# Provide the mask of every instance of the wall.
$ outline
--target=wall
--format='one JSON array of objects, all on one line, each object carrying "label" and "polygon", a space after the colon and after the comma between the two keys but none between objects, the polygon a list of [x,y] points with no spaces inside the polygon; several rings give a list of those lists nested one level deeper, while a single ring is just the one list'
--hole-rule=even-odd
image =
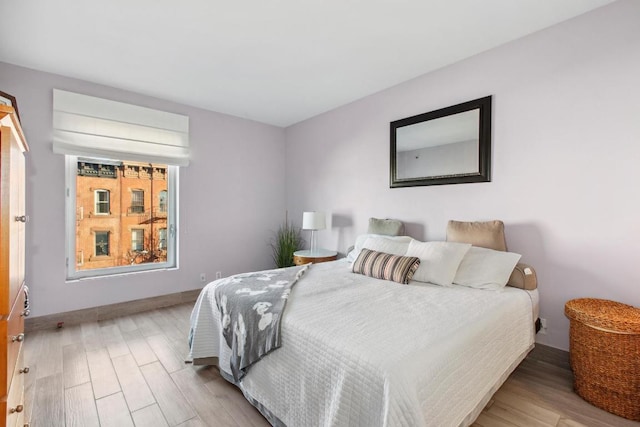
[{"label": "wall", "polygon": [[[272,267],[268,241],[284,217],[284,131],[280,128],[164,101],[87,82],[0,63],[0,88],[16,97],[24,131],[31,149],[27,157],[27,212],[31,219],[27,229],[27,283],[31,288],[33,317],[37,316],[179,292],[203,287],[198,276],[203,272],[213,281],[216,271],[222,271],[223,275]],[[64,156],[52,154],[52,88],[63,89],[190,116],[191,164],[179,172],[179,270],[151,272],[65,283],[65,185]]]},{"label": "wall", "polygon": [[[369,216],[399,218],[407,222],[407,233],[418,239],[443,240],[448,219],[469,220],[501,219],[505,222],[509,250],[523,254],[523,260],[537,267],[542,315],[548,322],[548,335],[538,335],[538,341],[563,349],[568,349],[568,322],[563,313],[564,303],[569,299],[588,296],[612,299],[640,306],[640,271],[637,267],[640,251],[640,77],[640,1],[621,1],[336,109],[286,129],[287,205],[292,216],[301,218],[303,210],[324,210],[330,214],[329,230],[319,232],[319,246],[345,251],[357,235],[366,231]],[[492,182],[484,183],[389,189],[389,122],[473,99],[493,94],[493,127]]]}]

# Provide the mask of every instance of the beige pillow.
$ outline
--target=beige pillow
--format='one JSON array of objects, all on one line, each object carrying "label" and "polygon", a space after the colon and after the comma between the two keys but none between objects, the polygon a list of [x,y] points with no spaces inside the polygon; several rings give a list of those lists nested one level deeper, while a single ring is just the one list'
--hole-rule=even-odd
[{"label": "beige pillow", "polygon": [[518,263],[512,273],[507,284],[512,287],[528,290],[533,290],[537,288],[537,278],[536,273],[534,268],[529,265],[522,263]]},{"label": "beige pillow", "polygon": [[507,250],[504,232],[504,223],[498,220],[482,222],[465,222],[450,220],[447,227],[447,241],[452,242],[469,243],[475,246],[501,251]]},{"label": "beige pillow", "polygon": [[[447,241],[458,242],[466,242],[476,246],[502,251],[507,251],[504,233],[504,226],[503,222],[498,220],[483,222],[464,222],[451,220],[448,224],[447,229]],[[537,288],[537,278],[535,270],[531,266],[521,263],[516,265],[506,285],[527,290],[532,290]]]}]

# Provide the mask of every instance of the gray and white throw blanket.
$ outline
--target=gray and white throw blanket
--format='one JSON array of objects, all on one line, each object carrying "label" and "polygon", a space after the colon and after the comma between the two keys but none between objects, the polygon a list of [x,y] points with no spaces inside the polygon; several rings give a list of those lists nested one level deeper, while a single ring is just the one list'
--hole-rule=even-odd
[{"label": "gray and white throw blanket", "polygon": [[223,335],[232,352],[230,363],[233,376],[236,383],[243,378],[249,367],[270,352],[281,346],[280,324],[285,306],[292,287],[309,267],[309,264],[304,266],[242,274],[233,276],[216,286],[215,291],[216,304],[221,314],[221,322],[223,330]]}]

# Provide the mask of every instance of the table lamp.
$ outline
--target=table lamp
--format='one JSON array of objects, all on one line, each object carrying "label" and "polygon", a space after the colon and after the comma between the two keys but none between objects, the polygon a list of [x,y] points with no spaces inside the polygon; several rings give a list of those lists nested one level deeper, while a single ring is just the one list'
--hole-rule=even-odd
[{"label": "table lamp", "polygon": [[316,230],[326,229],[326,216],[324,212],[303,212],[303,218],[302,229],[307,230],[311,230],[310,247],[310,254],[315,255],[318,249],[317,246],[317,241]]}]

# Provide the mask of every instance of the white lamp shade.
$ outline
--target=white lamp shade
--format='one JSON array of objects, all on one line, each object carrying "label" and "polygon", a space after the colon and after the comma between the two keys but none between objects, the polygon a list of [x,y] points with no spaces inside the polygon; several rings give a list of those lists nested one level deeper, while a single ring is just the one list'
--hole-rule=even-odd
[{"label": "white lamp shade", "polygon": [[326,228],[326,216],[324,212],[303,212],[303,218],[302,229],[309,230],[320,230]]}]

